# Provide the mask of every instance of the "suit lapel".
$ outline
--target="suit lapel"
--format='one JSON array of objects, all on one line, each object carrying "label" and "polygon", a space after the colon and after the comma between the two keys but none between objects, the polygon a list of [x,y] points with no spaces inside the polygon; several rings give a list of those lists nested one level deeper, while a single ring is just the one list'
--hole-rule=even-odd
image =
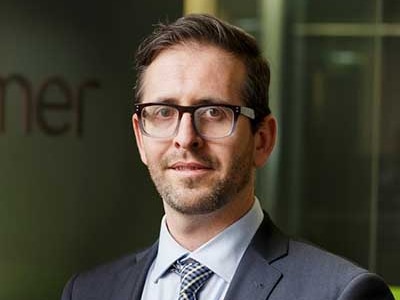
[{"label": "suit lapel", "polygon": [[245,299],[258,300],[266,300],[272,292],[283,276],[280,271],[271,266],[271,263],[287,255],[288,249],[288,238],[283,235],[274,225],[266,213],[264,220],[257,231],[244,255],[234,276],[227,293],[224,299],[235,300],[241,300]]},{"label": "suit lapel", "polygon": [[[273,267],[271,263],[287,255],[288,247],[288,238],[281,233],[270,220],[266,213],[264,220],[257,231],[243,257],[227,292],[225,299],[234,300],[241,300],[245,299],[258,300],[266,300],[279,282],[282,277],[281,272]],[[158,248],[158,243],[155,243],[151,248],[136,256],[136,260],[129,269],[120,274],[116,275],[118,284],[109,300],[140,300],[148,271],[152,263],[156,256]]]},{"label": "suit lapel", "polygon": [[149,269],[156,255],[158,248],[158,243],[155,243],[154,245],[143,253],[139,253],[136,257],[136,262],[128,269],[127,274],[123,274],[117,275],[121,277],[116,281],[119,282],[119,286],[115,288],[110,300],[140,300],[147,275]]}]

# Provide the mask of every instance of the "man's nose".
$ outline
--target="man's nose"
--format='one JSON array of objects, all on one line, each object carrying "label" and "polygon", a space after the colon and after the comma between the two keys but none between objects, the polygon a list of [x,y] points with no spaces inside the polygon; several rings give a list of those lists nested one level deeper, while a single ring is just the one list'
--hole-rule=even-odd
[{"label": "man's nose", "polygon": [[202,146],[203,140],[197,133],[193,125],[192,119],[192,115],[188,113],[183,113],[177,132],[176,136],[174,138],[174,146],[178,148],[189,149],[198,148]]}]

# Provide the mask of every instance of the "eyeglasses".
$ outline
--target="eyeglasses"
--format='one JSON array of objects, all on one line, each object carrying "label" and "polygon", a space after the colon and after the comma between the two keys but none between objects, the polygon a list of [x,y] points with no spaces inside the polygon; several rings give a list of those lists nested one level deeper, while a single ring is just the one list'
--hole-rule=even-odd
[{"label": "eyeglasses", "polygon": [[231,135],[235,129],[238,117],[242,114],[250,119],[255,119],[255,113],[253,109],[248,107],[222,104],[218,104],[193,106],[183,106],[171,104],[148,103],[135,104],[135,112],[137,115],[142,133],[150,137],[157,138],[170,138],[176,135],[178,130],[181,119],[184,113],[190,113],[193,126],[199,136],[206,139],[217,139],[227,137]]}]

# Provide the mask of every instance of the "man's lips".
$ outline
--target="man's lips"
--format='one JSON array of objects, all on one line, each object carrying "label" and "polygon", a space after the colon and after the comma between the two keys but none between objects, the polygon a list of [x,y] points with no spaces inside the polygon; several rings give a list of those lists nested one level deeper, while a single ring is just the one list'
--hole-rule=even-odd
[{"label": "man's lips", "polygon": [[213,169],[209,166],[198,162],[177,162],[170,165],[169,168],[177,171],[202,171],[209,170]]}]

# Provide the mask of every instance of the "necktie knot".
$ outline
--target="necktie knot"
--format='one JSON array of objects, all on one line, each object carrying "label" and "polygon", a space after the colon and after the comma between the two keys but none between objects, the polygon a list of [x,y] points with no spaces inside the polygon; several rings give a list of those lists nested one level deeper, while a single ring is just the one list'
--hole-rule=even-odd
[{"label": "necktie knot", "polygon": [[201,289],[210,277],[212,276],[213,272],[205,266],[195,260],[191,259],[187,259],[183,261],[178,260],[172,265],[171,270],[176,273],[180,275],[181,279],[181,283],[179,296],[178,300],[196,300],[197,296]]}]

